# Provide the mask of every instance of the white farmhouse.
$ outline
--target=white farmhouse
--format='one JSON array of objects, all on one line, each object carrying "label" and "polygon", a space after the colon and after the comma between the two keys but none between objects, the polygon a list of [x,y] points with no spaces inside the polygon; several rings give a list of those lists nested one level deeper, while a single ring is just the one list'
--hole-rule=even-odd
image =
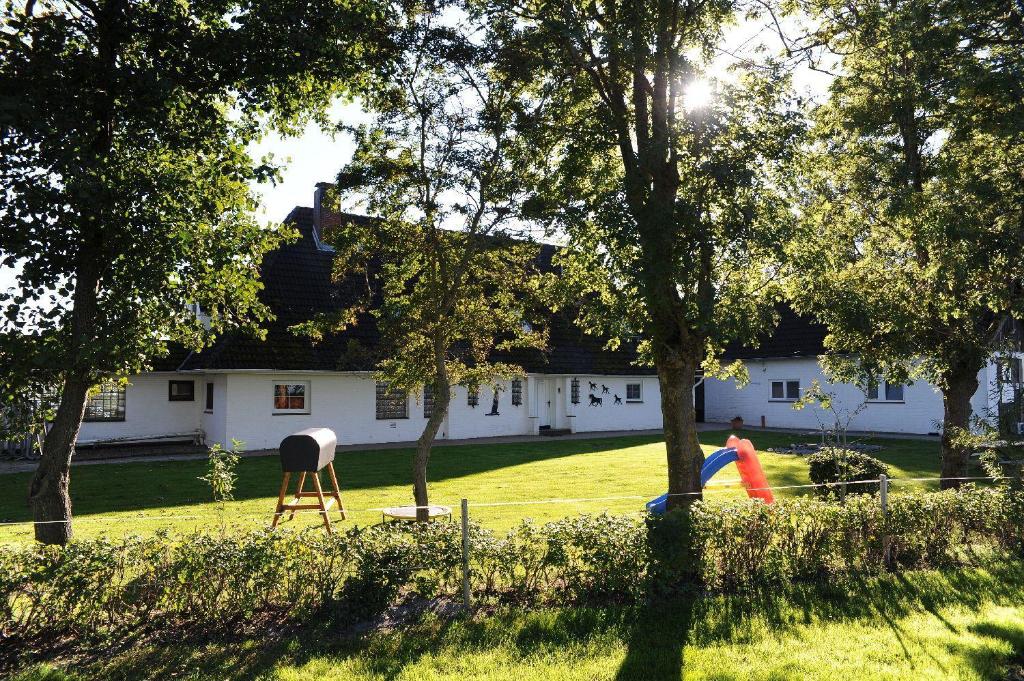
[{"label": "white farmhouse", "polygon": [[[819,357],[824,353],[825,327],[795,314],[787,308],[780,308],[780,322],[772,334],[753,347],[732,347],[726,354],[728,360],[742,359],[750,381],[739,389],[735,381],[708,379],[703,386],[706,419],[710,421],[728,421],[739,416],[748,425],[806,430],[833,427],[837,417],[849,430],[883,433],[927,434],[938,432],[943,418],[942,397],[935,387],[921,380],[905,386],[882,381],[868,393],[854,385],[829,383],[820,366]],[[979,388],[972,400],[973,412],[980,417],[991,419],[1010,404],[1021,394],[1021,353],[1015,353],[989,365],[979,372]],[[798,411],[793,404],[815,381],[835,397],[832,412],[812,404]],[[1013,421],[1024,420],[1018,412]]]},{"label": "white farmhouse", "polygon": [[[329,221],[366,219],[322,210],[320,204],[325,185],[319,185],[314,208],[296,207],[286,220],[300,232],[302,238],[267,256],[262,269],[263,299],[276,316],[264,341],[238,334],[227,335],[201,354],[179,351],[157,361],[152,372],[131,377],[127,386],[106,388],[90,400],[79,438],[80,444],[119,440],[197,436],[208,444],[241,440],[246,449],[274,449],[287,434],[316,425],[336,431],[340,445],[412,441],[419,436],[429,411],[430,395],[396,395],[372,377],[378,334],[372,315],[363,315],[355,326],[316,343],[291,331],[289,326],[346,304],[346,284],[330,280],[334,251],[320,240],[320,228]],[[546,352],[524,351],[507,358],[524,367],[524,379],[502,383],[496,393],[489,385],[473,391],[457,386],[439,438],[454,439],[560,432],[590,432],[661,428],[660,391],[652,368],[637,365],[635,348],[606,351],[603,340],[586,335],[561,314],[549,318],[549,347]],[[781,325],[755,349],[733,347],[727,356],[745,361],[751,382],[738,390],[732,381],[707,380],[695,388],[698,420],[721,422],[740,416],[748,425],[808,429],[831,424],[831,416],[814,407],[794,411],[792,402],[815,380],[826,383],[818,362],[825,333],[823,328],[782,309]],[[851,385],[825,386],[838,395],[839,408],[851,410],[866,401],[849,428],[877,432],[926,433],[935,432],[943,414],[940,395],[927,383],[899,386],[883,384],[869,397]],[[1019,393],[1020,358],[1011,361],[1009,374],[1000,376],[994,364],[981,372],[981,386],[974,400],[977,414],[991,414],[994,387],[1010,382]],[[542,247],[540,265],[549,267],[553,246]]]},{"label": "white farmhouse", "polygon": [[[346,304],[350,283],[330,280],[334,250],[320,241],[320,227],[328,221],[366,218],[320,211],[321,186],[315,208],[295,207],[286,221],[299,231],[302,238],[268,255],[262,269],[263,299],[276,316],[264,341],[238,334],[226,335],[202,353],[175,352],[155,363],[154,371],[131,377],[126,387],[111,385],[90,400],[79,438],[81,443],[177,436],[186,437],[199,431],[207,444],[242,440],[246,449],[274,449],[286,435],[307,427],[329,427],[337,433],[339,444],[402,442],[418,438],[429,413],[429,394],[395,395],[372,376],[379,336],[372,314],[363,314],[356,325],[316,343],[289,330],[292,325]],[[602,340],[585,334],[563,315],[554,314],[548,319],[549,346],[546,352],[520,351],[505,358],[525,368],[524,378],[473,391],[458,385],[438,438],[458,439],[525,434],[653,429],[661,426],[660,395],[653,369],[637,365],[635,348],[607,351]],[[540,266],[548,268],[555,247],[541,247]]]}]

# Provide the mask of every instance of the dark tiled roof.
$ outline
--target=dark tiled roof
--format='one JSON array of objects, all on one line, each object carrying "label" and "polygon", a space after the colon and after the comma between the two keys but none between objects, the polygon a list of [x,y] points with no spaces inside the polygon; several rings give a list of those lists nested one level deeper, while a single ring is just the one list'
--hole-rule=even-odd
[{"label": "dark tiled roof", "polygon": [[[268,325],[265,341],[236,333],[224,337],[204,352],[190,355],[181,366],[181,370],[237,370],[241,369],[290,370],[370,371],[385,352],[373,314],[361,314],[355,325],[314,343],[310,338],[297,335],[288,327],[319,314],[346,308],[365,287],[365,282],[356,278],[333,283],[331,274],[334,252],[320,244],[312,208],[296,207],[286,220],[301,233],[300,239],[268,255],[262,267],[263,300],[277,317]],[[603,350],[604,340],[585,334],[564,315],[554,314],[548,319],[549,341],[546,352],[523,350],[495,354],[494,359],[515,363],[532,373],[651,374],[654,368],[635,365],[635,348],[613,351]],[[538,255],[537,264],[540,269],[551,272],[555,247],[544,245]],[[366,216],[344,214],[342,220],[367,220]],[[325,221],[338,219],[335,215],[325,216]]]},{"label": "dark tiled roof", "polygon": [[801,317],[785,304],[778,307],[779,323],[774,329],[761,335],[751,343],[732,343],[726,349],[724,357],[728,360],[778,358],[817,356],[825,353],[824,340],[827,332],[825,326],[808,317]]},{"label": "dark tiled roof", "polygon": [[166,356],[153,358],[149,361],[153,371],[168,371],[166,372],[176,371],[188,357],[191,351],[184,346],[178,343],[168,343],[168,352]]}]

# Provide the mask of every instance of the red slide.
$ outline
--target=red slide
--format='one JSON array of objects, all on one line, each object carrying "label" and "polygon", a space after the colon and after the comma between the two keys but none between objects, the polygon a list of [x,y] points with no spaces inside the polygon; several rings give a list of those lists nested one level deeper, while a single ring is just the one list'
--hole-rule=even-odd
[{"label": "red slide", "polygon": [[747,489],[749,497],[762,499],[766,503],[771,504],[775,500],[762,467],[756,454],[755,448],[749,439],[740,439],[733,434],[727,439],[726,447],[736,447],[738,457],[736,464],[740,477]]}]

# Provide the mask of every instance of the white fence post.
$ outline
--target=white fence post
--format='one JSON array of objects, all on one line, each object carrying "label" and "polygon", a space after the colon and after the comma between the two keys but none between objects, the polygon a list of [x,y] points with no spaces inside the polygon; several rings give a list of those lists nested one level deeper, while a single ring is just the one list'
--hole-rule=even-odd
[{"label": "white fence post", "polygon": [[471,606],[470,571],[469,552],[470,552],[469,533],[469,524],[468,499],[462,498],[461,504],[462,555],[463,571],[462,587],[464,607],[466,612],[470,612]]}]

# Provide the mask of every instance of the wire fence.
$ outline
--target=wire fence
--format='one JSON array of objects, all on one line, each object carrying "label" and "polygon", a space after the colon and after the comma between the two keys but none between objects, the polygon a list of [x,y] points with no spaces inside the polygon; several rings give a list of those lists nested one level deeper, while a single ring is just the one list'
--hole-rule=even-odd
[{"label": "wire fence", "polygon": [[[768,487],[748,487],[737,481],[725,481],[718,483],[709,483],[702,492],[632,494],[586,497],[561,497],[473,502],[467,499],[467,508],[476,509],[549,505],[577,505],[602,502],[631,501],[651,501],[659,497],[688,497],[704,495],[719,490],[772,491],[809,490],[818,488],[837,489],[841,491],[863,485],[879,485],[887,488],[892,484],[959,482],[994,482],[1013,479],[1011,476],[914,477],[906,478],[891,478],[884,476],[876,479],[772,486]],[[0,522],[0,527],[17,528],[51,524],[164,522],[194,520],[210,520],[210,514],[152,514],[102,515],[96,514],[64,520]],[[339,507],[323,511],[315,509],[275,512],[229,512],[231,520],[252,519],[273,520],[275,516],[309,515],[314,516],[340,512]],[[428,506],[417,506],[399,502],[389,506],[358,508],[344,507],[344,513],[349,514],[386,513],[396,508],[415,510],[445,507],[448,516],[457,507],[457,503],[433,503]],[[645,509],[636,509],[636,513],[645,513]],[[131,513],[120,511],[116,513]]]}]

